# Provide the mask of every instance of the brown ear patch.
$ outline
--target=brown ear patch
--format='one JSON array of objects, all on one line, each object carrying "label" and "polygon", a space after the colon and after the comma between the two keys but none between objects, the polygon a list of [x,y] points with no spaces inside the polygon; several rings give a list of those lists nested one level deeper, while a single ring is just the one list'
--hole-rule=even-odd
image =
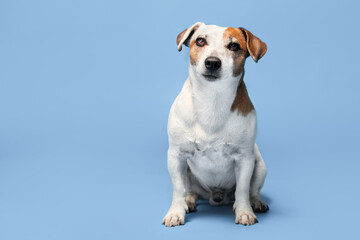
[{"label": "brown ear patch", "polygon": [[176,41],[178,46],[178,51],[181,51],[182,50],[182,46],[180,45],[179,47],[179,45],[183,39],[182,45],[183,44],[188,47],[190,46],[190,42],[189,44],[191,38],[194,33],[198,28],[198,25],[194,26],[191,30],[191,31],[188,36],[183,40],[184,37],[184,36],[188,30],[189,29],[186,29],[180,33],[177,37]]},{"label": "brown ear patch", "polygon": [[248,93],[245,84],[243,80],[244,74],[243,74],[241,78],[238,86],[236,95],[233,103],[231,107],[231,111],[233,112],[237,111],[236,110],[244,116],[245,116],[254,109],[254,107],[248,95]]},{"label": "brown ear patch", "polygon": [[179,34],[178,35],[176,41],[176,42],[178,46],[180,42],[184,35],[187,30],[186,28],[184,31],[183,31]]},{"label": "brown ear patch", "polygon": [[228,45],[232,39],[236,39],[236,40],[240,45],[240,50],[237,51],[232,53],[233,55],[233,62],[234,60],[233,67],[233,76],[235,77],[241,74],[242,70],[243,71],[245,60],[248,55],[247,47],[247,43],[244,35],[240,30],[240,29],[228,27],[224,32],[223,36],[223,40],[226,45],[225,47],[227,47],[227,43]]},{"label": "brown ear patch", "polygon": [[256,62],[264,56],[267,50],[267,45],[257,37],[255,36],[249,31],[243,28],[239,28],[244,34],[246,37],[246,39],[248,51],[251,56],[255,62]]}]

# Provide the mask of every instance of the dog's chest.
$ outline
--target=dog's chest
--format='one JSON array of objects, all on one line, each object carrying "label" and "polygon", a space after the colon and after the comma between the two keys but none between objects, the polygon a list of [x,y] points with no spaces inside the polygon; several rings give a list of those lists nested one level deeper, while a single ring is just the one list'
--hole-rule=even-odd
[{"label": "dog's chest", "polygon": [[234,167],[236,158],[238,159],[242,151],[247,148],[248,142],[252,142],[254,125],[256,124],[254,120],[255,114],[254,112],[245,117],[236,113],[230,113],[221,123],[217,125],[222,127],[215,129],[218,131],[209,132],[207,127],[199,123],[193,125],[189,133],[190,138],[188,138],[193,144],[194,154],[188,159],[188,164],[192,172],[204,187],[208,189],[214,187],[229,189],[235,187],[236,181]]},{"label": "dog's chest", "polygon": [[220,91],[196,91],[192,89],[189,81],[187,81],[182,91],[174,104],[170,115],[168,132],[171,139],[171,143],[174,148],[179,147],[183,152],[185,156],[188,160],[188,164],[192,172],[205,188],[218,187],[228,189],[233,188],[236,183],[234,167],[235,163],[235,157],[239,158],[240,153],[253,145],[256,125],[256,117],[255,110],[245,115],[237,111],[231,111],[231,107],[235,97],[235,92],[230,91],[232,88],[225,88]]},{"label": "dog's chest", "polygon": [[199,144],[195,143],[195,151],[193,157],[189,158],[188,164],[192,172],[197,178],[200,182],[205,188],[218,187],[230,189],[234,186],[236,182],[234,168],[234,156],[238,154],[238,150],[234,145],[230,144],[220,144],[212,146],[203,146]]}]

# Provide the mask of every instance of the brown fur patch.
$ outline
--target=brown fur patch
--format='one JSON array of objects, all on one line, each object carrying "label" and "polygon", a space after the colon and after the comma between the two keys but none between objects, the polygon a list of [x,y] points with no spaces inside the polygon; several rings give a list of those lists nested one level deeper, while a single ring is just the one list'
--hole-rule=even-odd
[{"label": "brown fur patch", "polygon": [[184,30],[179,34],[178,35],[176,41],[176,42],[178,46],[180,42],[184,35],[187,30],[186,28],[185,30]]},{"label": "brown fur patch", "polygon": [[255,62],[256,62],[263,57],[267,50],[267,45],[257,37],[255,36],[249,31],[243,28],[239,28],[246,36],[247,48],[249,53]]},{"label": "brown fur patch", "polygon": [[238,42],[240,45],[240,50],[233,52],[234,65],[233,68],[233,76],[235,77],[239,75],[240,75],[243,70],[246,57],[248,56],[247,49],[247,43],[244,35],[240,29],[228,27],[224,32],[223,36],[223,40],[225,44],[225,48],[231,41],[231,39],[235,39],[238,40],[233,42]]},{"label": "brown fur patch", "polygon": [[240,80],[237,90],[236,96],[230,110],[234,112],[236,109],[239,113],[241,112],[243,116],[245,116],[254,109],[254,107],[248,95],[248,93],[245,84],[243,80],[244,76],[244,74],[243,74]]},{"label": "brown fur patch", "polygon": [[193,40],[190,45],[190,50],[189,54],[190,56],[190,62],[192,65],[196,65],[198,61],[206,46],[206,45],[202,47],[197,46],[195,43],[196,40]]}]

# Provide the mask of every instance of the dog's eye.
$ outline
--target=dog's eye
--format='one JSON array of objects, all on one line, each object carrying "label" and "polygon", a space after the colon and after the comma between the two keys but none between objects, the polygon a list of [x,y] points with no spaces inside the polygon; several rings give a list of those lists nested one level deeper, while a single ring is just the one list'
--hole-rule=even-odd
[{"label": "dog's eye", "polygon": [[196,41],[196,45],[200,47],[202,47],[206,44],[206,40],[203,38],[197,38]]},{"label": "dog's eye", "polygon": [[238,51],[240,49],[240,45],[237,43],[230,43],[227,47],[229,50],[234,51]]}]

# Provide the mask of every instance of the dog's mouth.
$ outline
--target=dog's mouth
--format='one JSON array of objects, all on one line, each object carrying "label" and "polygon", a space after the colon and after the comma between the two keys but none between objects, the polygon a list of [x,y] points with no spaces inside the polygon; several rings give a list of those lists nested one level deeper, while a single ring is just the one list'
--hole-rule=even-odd
[{"label": "dog's mouth", "polygon": [[205,78],[206,79],[209,81],[214,81],[220,77],[215,74],[209,73],[205,73],[207,74],[202,74]]}]

